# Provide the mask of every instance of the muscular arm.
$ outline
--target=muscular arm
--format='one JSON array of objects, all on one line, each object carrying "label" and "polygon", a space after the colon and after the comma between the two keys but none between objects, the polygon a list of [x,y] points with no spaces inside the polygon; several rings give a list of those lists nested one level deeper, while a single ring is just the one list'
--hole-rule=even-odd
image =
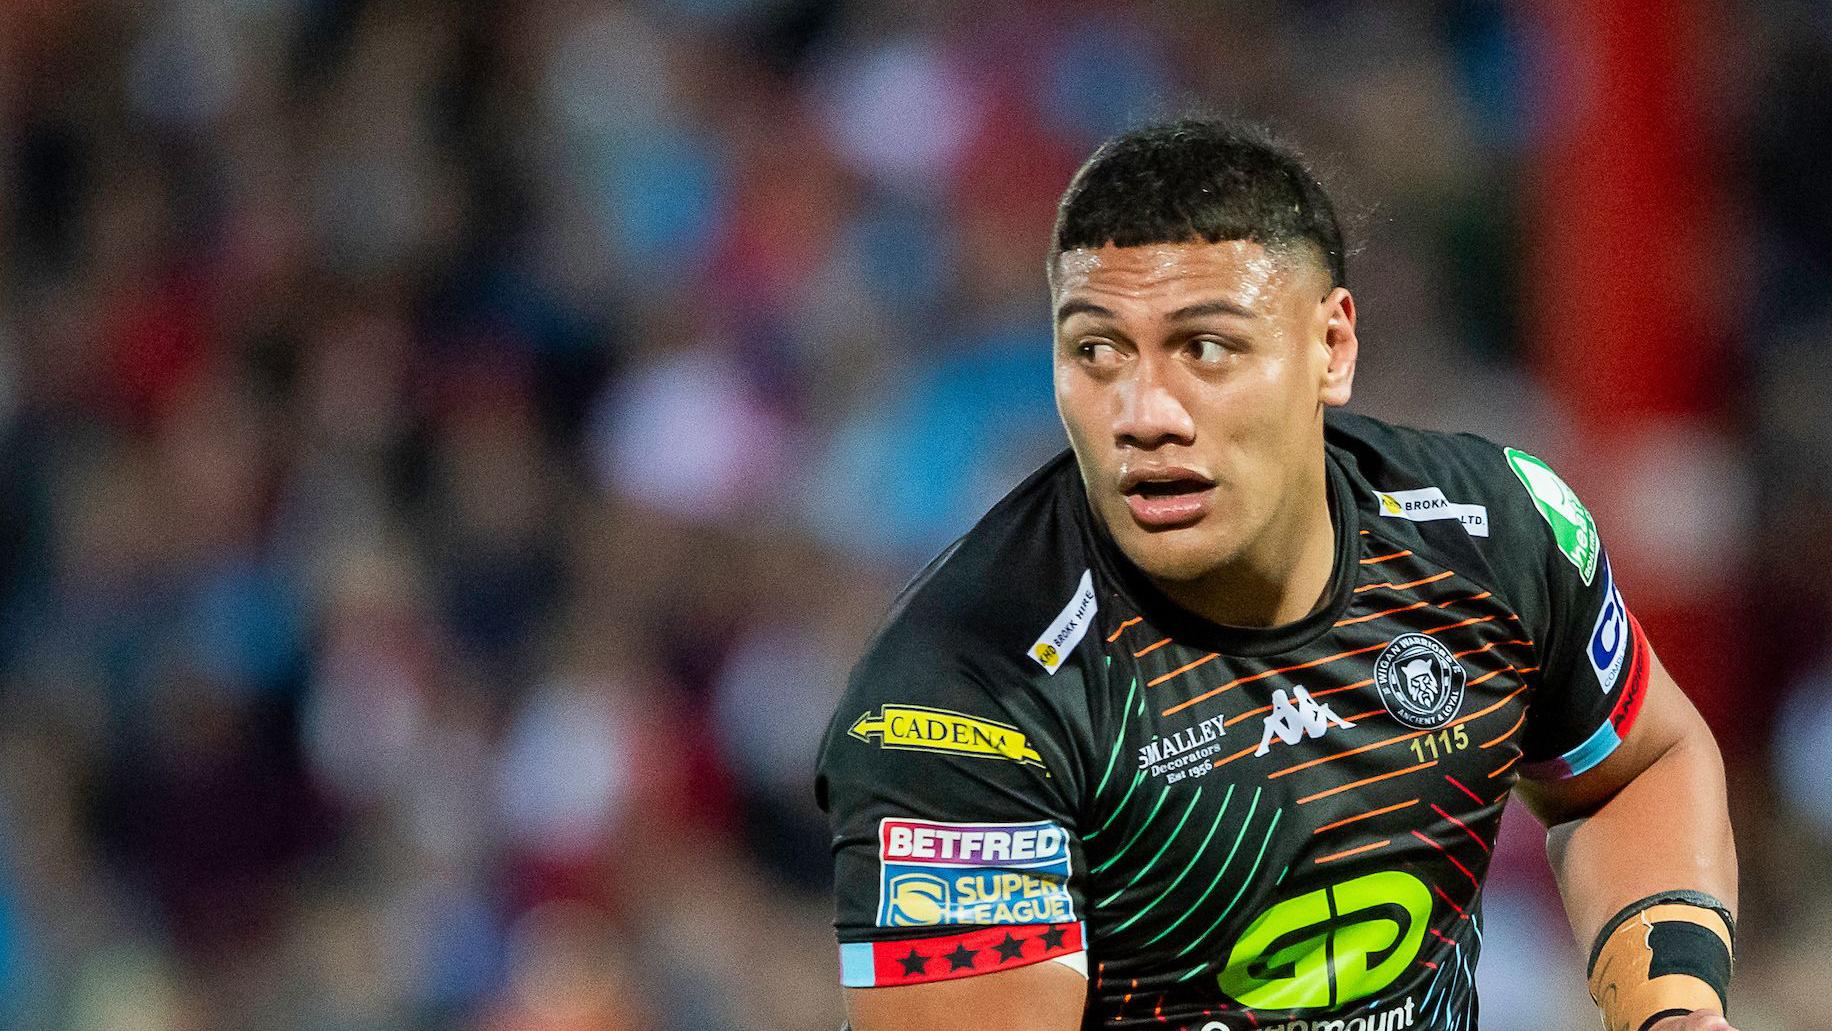
[{"label": "muscular arm", "polygon": [[[1664,890],[1686,889],[1704,892],[1736,908],[1736,860],[1728,817],[1722,760],[1707,725],[1656,658],[1651,671],[1646,702],[1633,730],[1615,753],[1594,769],[1568,781],[1551,783],[1522,781],[1518,791],[1525,802],[1549,828],[1548,851],[1579,948],[1585,955],[1606,921],[1633,902]],[[1656,1028],[1729,1026],[1701,1021],[1687,1025],[1664,1021]]]},{"label": "muscular arm", "polygon": [[1011,970],[940,982],[884,988],[847,989],[846,1000],[852,1031],[977,1031],[986,1027],[1016,1031],[1073,1031],[1080,1027],[1087,994],[1087,979],[1061,963],[1045,962]]}]

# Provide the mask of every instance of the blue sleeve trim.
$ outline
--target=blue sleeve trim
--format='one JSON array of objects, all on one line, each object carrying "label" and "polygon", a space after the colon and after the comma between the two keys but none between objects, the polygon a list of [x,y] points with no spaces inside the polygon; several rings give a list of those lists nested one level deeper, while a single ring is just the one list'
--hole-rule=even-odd
[{"label": "blue sleeve trim", "polygon": [[1589,739],[1562,757],[1569,770],[1568,776],[1577,776],[1598,765],[1620,746],[1621,740],[1613,723],[1606,720]]},{"label": "blue sleeve trim", "polygon": [[856,943],[844,943],[840,944],[841,983],[843,987],[854,988],[875,987],[875,976],[872,945],[869,941]]},{"label": "blue sleeve trim", "polygon": [[1543,762],[1524,765],[1521,770],[1525,776],[1543,780],[1560,780],[1577,776],[1600,764],[1620,746],[1621,740],[1613,723],[1606,719],[1589,738],[1559,758]]}]

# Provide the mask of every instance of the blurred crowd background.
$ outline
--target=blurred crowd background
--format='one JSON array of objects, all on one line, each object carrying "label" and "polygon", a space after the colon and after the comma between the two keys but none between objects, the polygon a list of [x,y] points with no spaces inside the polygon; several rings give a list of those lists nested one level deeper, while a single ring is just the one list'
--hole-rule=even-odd
[{"label": "blurred crowd background", "polygon": [[[1744,1031],[1824,1028],[1832,905],[1832,277],[1832,3],[1783,1],[1668,4],[1375,0],[958,3],[953,0],[0,0],[0,1027],[81,1031],[640,1031],[837,1028],[825,823],[811,796],[812,752],[845,673],[900,583],[1062,440],[1051,402],[1043,257],[1055,197],[1097,140],[1144,118],[1196,108],[1273,120],[1316,159],[1352,217],[1363,352],[1357,409],[1408,423],[1477,431],[1542,453],[1593,502],[1631,604],[1722,737],[1745,870],[1737,1019]],[[1595,1026],[1533,826],[1513,813],[1488,897],[1483,1025],[1493,1031]]]}]

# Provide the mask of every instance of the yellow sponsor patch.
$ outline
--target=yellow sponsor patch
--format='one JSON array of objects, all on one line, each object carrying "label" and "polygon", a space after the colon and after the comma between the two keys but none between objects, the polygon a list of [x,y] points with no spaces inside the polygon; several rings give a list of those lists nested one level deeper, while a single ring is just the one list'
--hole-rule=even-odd
[{"label": "yellow sponsor patch", "polygon": [[849,730],[850,735],[862,741],[878,739],[881,747],[975,756],[1013,761],[1024,765],[1043,766],[1041,755],[1030,746],[1024,733],[1009,725],[947,710],[920,706],[885,704],[877,716],[869,712],[862,714]]},{"label": "yellow sponsor patch", "polygon": [[1058,672],[1064,660],[1084,637],[1098,610],[1098,602],[1091,570],[1085,570],[1078,583],[1074,594],[1030,648],[1027,654],[1052,676]]}]

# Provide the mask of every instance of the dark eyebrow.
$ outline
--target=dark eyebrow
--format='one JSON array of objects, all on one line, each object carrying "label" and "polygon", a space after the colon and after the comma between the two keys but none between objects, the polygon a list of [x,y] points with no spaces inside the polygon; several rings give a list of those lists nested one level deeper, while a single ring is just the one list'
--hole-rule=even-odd
[{"label": "dark eyebrow", "polygon": [[[1214,315],[1226,315],[1244,318],[1256,318],[1257,314],[1249,309],[1227,300],[1217,299],[1185,306],[1169,313],[1167,317],[1168,321],[1180,321]],[[1086,300],[1072,300],[1064,303],[1057,311],[1056,318],[1058,325],[1076,314],[1087,314],[1111,319],[1115,317],[1114,311]]]},{"label": "dark eyebrow", "polygon": [[1185,306],[1170,313],[1166,318],[1170,321],[1179,321],[1213,315],[1227,315],[1245,318],[1254,318],[1258,315],[1251,310],[1226,300],[1218,299]]},{"label": "dark eyebrow", "polygon": [[1081,300],[1072,300],[1064,303],[1056,312],[1056,322],[1060,324],[1076,314],[1088,314],[1108,318],[1114,318],[1114,311],[1089,301]]}]

